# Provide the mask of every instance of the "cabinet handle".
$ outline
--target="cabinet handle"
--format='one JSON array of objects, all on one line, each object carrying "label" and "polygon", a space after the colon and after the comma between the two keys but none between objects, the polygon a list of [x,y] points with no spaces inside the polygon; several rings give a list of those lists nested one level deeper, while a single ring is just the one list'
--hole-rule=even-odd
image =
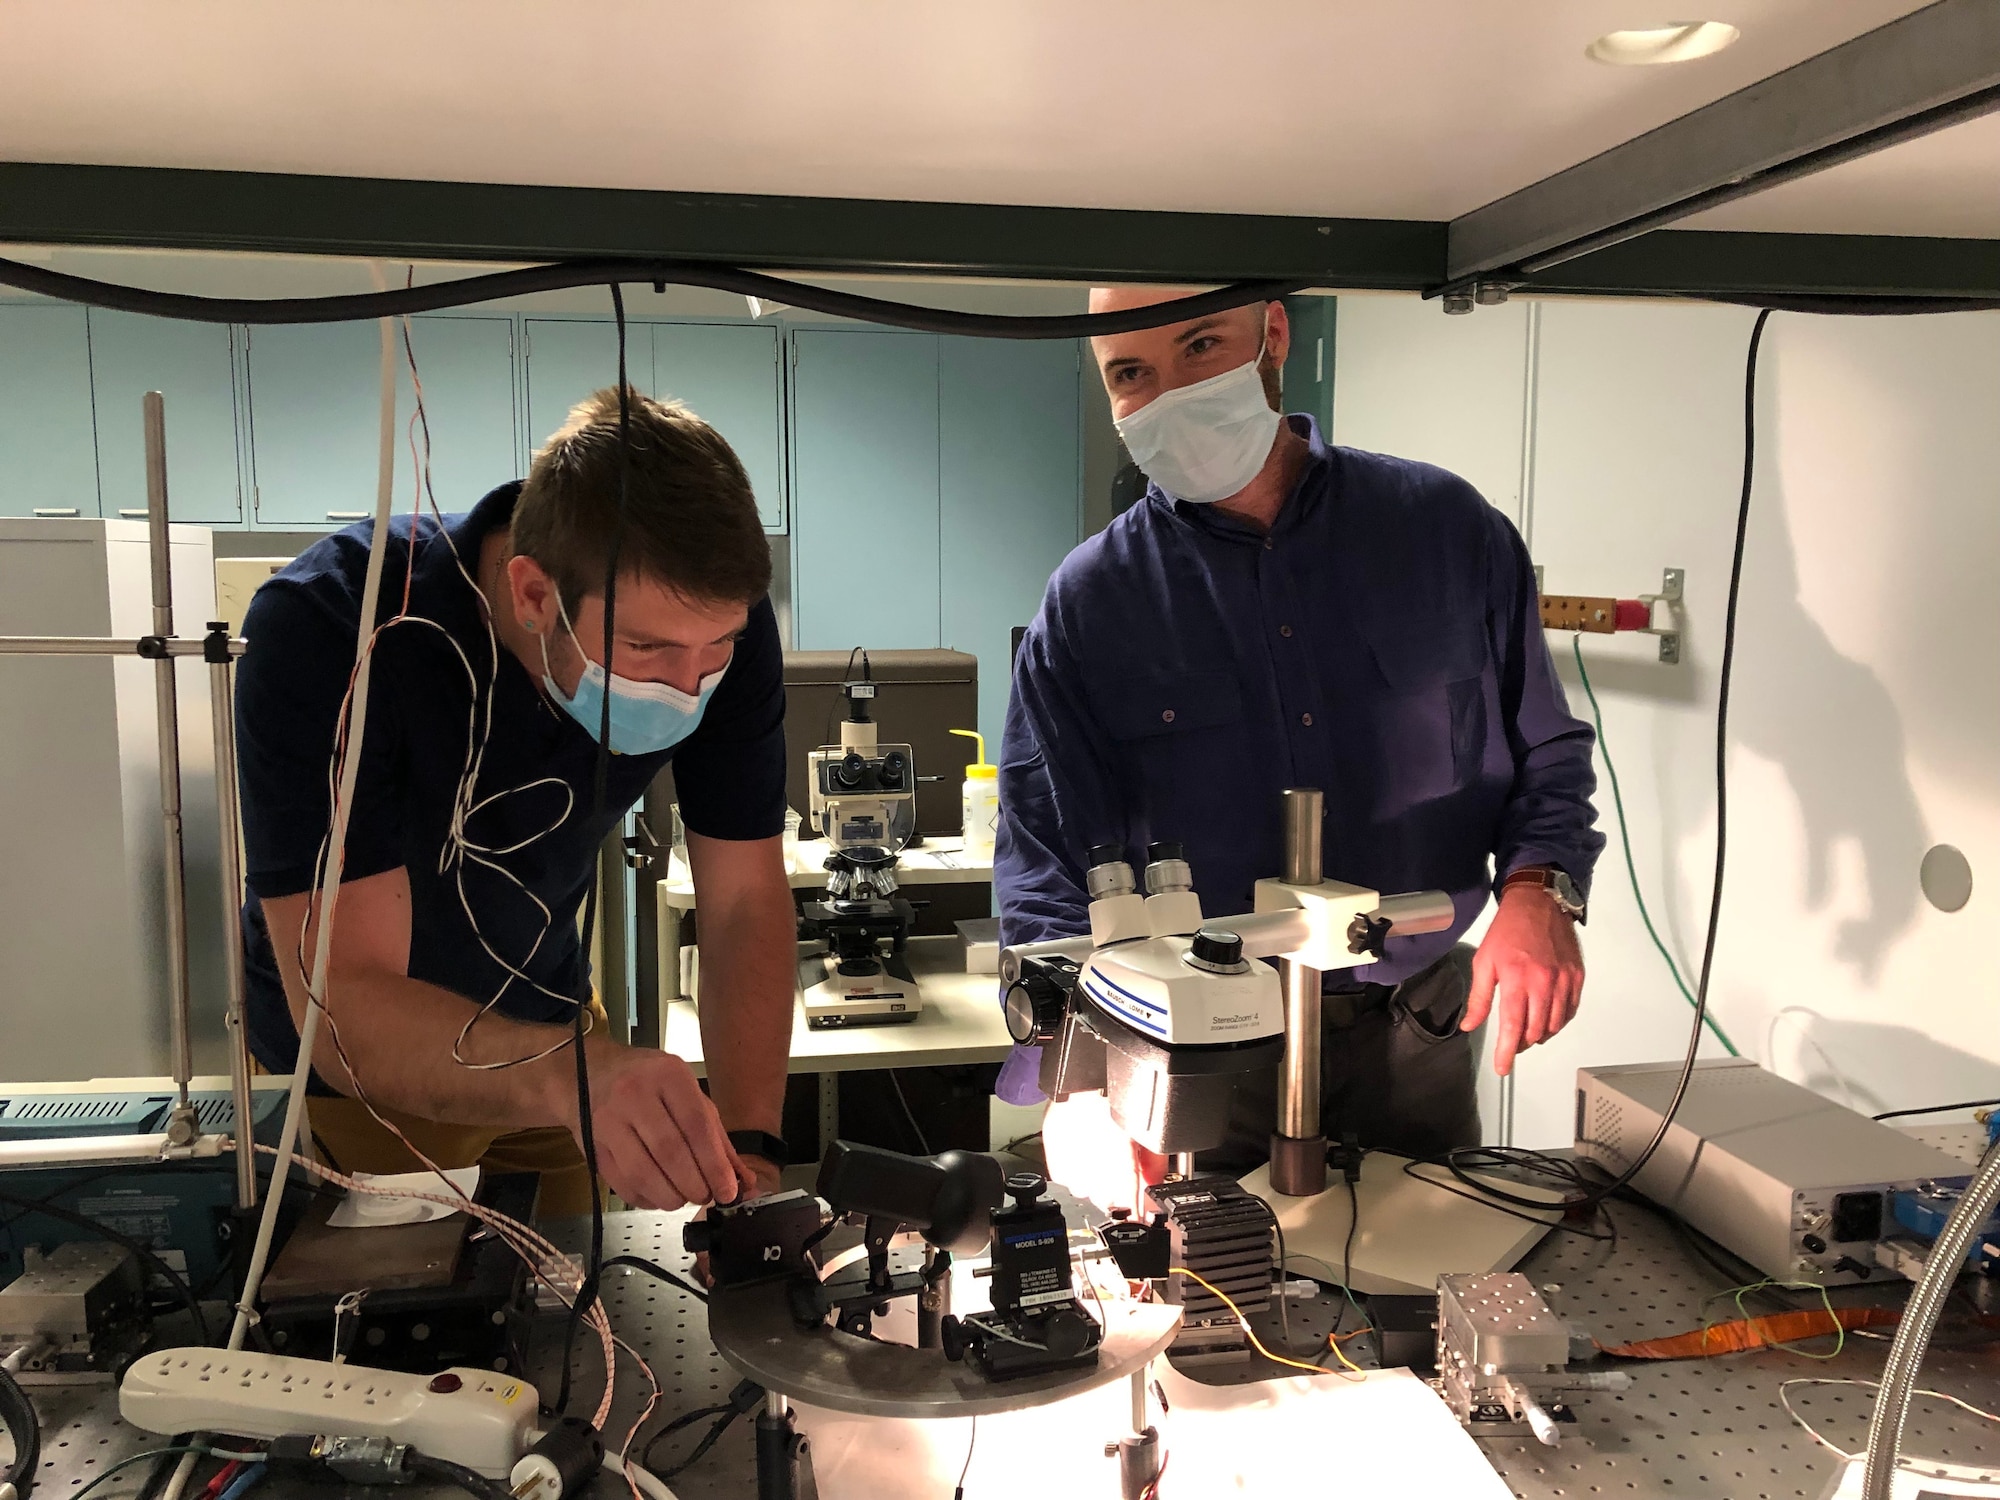
[{"label": "cabinet handle", "polygon": [[367,511],[330,511],[326,513],[326,519],[340,521],[355,521],[368,519],[372,513]]},{"label": "cabinet handle", "polygon": [[149,511],[144,508],[120,508],[118,514],[120,518],[145,520],[149,517]]},{"label": "cabinet handle", "polygon": [[43,508],[39,507],[32,510],[33,517],[42,518],[77,518],[80,513],[78,507],[51,507]]}]

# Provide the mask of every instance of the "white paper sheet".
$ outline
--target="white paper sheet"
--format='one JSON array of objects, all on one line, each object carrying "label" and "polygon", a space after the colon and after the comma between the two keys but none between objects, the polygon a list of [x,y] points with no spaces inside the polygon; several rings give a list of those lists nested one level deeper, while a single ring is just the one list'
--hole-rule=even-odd
[{"label": "white paper sheet", "polygon": [[[378,1192],[351,1192],[332,1210],[327,1222],[333,1228],[364,1227],[418,1223],[446,1217],[461,1210],[412,1197],[386,1196]],[[448,1191],[433,1172],[424,1171],[400,1174],[352,1174],[356,1180],[393,1193],[418,1193],[448,1197]],[[480,1177],[479,1167],[449,1170],[444,1175],[468,1198],[475,1193]]]},{"label": "white paper sheet", "polygon": [[[1286,1500],[1322,1493],[1418,1500],[1510,1500],[1511,1492],[1434,1392],[1405,1370],[1373,1372],[1364,1383],[1310,1376],[1249,1386],[1214,1387],[1187,1380],[1158,1360],[1154,1367],[1171,1409],[1163,1416],[1150,1406],[1168,1453],[1162,1496]],[[1033,1500],[1098,1500],[1117,1493],[1117,1459],[1104,1456],[1104,1445],[1130,1432],[1130,1383],[1124,1380],[1054,1405],[978,1420],[965,1500],[1032,1495]],[[972,1424],[967,1418],[924,1422],[856,1418],[801,1405],[800,1422],[812,1439],[815,1468],[823,1500],[931,1500],[950,1495],[965,1460]]]}]

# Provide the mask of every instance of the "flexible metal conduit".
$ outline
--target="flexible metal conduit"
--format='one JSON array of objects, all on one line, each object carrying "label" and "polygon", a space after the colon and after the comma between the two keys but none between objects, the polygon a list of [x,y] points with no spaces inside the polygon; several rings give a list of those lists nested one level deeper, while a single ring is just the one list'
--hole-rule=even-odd
[{"label": "flexible metal conduit", "polygon": [[1946,1300],[1964,1266],[1976,1231],[1987,1222],[2000,1198],[2000,1141],[1988,1148],[1977,1173],[1935,1241],[1922,1278],[1910,1298],[1890,1349],[1871,1422],[1865,1462],[1863,1500],[1889,1500],[1900,1444],[1918,1372]]}]

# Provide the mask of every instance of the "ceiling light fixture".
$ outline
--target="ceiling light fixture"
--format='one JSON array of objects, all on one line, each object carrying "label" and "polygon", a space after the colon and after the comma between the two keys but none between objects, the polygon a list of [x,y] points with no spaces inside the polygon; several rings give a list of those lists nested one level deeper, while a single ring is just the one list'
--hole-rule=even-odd
[{"label": "ceiling light fixture", "polygon": [[1614,65],[1635,66],[1684,62],[1711,55],[1733,44],[1741,36],[1737,27],[1723,22],[1673,22],[1642,28],[1612,31],[1594,40],[1586,50],[1591,59]]}]

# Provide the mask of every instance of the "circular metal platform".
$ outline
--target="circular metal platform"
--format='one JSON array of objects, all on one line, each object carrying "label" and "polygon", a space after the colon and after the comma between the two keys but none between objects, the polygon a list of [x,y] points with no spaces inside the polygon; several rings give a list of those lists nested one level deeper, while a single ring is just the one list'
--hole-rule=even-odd
[{"label": "circular metal platform", "polygon": [[1171,1342],[1179,1322],[1179,1309],[1153,1304],[1106,1303],[1106,1328],[1097,1366],[992,1383],[968,1363],[947,1361],[942,1352],[858,1337],[827,1326],[801,1332],[792,1316],[788,1299],[766,1285],[714,1290],[708,1306],[709,1332],[720,1355],[746,1378],[798,1401],[856,1415],[920,1419],[965,1417],[1013,1411],[1048,1403],[1121,1379],[1144,1367]]}]

